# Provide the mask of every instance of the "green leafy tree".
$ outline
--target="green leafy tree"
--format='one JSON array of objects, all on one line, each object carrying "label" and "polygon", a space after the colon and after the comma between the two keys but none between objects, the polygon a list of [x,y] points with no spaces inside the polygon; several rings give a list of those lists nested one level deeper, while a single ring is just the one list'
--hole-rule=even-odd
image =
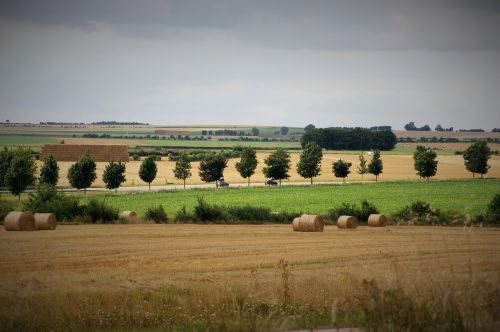
[{"label": "green leafy tree", "polygon": [[258,128],[254,127],[252,129],[252,135],[255,136],[259,136],[260,132],[260,130]]},{"label": "green leafy tree", "polygon": [[332,163],[332,170],[335,176],[335,177],[344,179],[343,180],[343,182],[345,182],[345,178],[350,174],[350,168],[352,165],[352,163],[340,159],[337,161]]},{"label": "green leafy tree", "polygon": [[187,155],[184,152],[176,162],[175,167],[173,171],[176,178],[180,180],[183,180],[184,189],[185,189],[186,183],[186,179],[190,177],[191,177],[191,164]]},{"label": "green leafy tree", "polygon": [[255,149],[251,148],[252,147],[248,147],[243,149],[241,156],[241,161],[237,162],[235,166],[237,170],[243,178],[248,178],[248,186],[250,186],[250,177],[254,174],[258,163]]},{"label": "green leafy tree", "polygon": [[0,187],[6,187],[5,179],[7,172],[10,167],[12,160],[14,156],[14,151],[5,147],[4,148],[0,153]]},{"label": "green leafy tree", "polygon": [[320,174],[321,166],[321,161],[323,156],[321,147],[317,144],[313,142],[308,142],[300,156],[299,162],[297,164],[297,170],[298,174],[304,178],[310,178],[311,186],[313,183],[313,178]]},{"label": "green leafy tree", "polygon": [[283,135],[287,135],[289,131],[289,128],[285,126],[284,126],[280,128],[280,134]]},{"label": "green leafy tree", "polygon": [[437,156],[436,152],[429,148],[422,146],[417,146],[413,156],[415,169],[420,177],[426,178],[428,179],[436,174],[437,170],[438,161],[436,160]]},{"label": "green leafy tree", "polygon": [[115,193],[122,183],[126,181],[125,172],[126,167],[125,164],[120,162],[116,163],[112,160],[106,167],[103,174],[103,181],[106,185],[106,188],[110,190],[115,189]]},{"label": "green leafy tree", "polygon": [[35,184],[36,178],[35,179],[36,166],[35,161],[32,159],[30,150],[19,148],[14,153],[9,167],[5,175],[5,185],[13,195],[17,195],[19,200],[22,192],[29,186]]},{"label": "green leafy tree", "polygon": [[150,190],[151,183],[155,178],[157,174],[157,165],[154,156],[147,156],[149,157],[145,158],[141,164],[139,171],[139,176],[143,181],[148,183],[149,189]]},{"label": "green leafy tree", "polygon": [[199,175],[202,180],[206,182],[215,182],[218,188],[218,181],[223,178],[223,174],[224,170],[227,166],[227,158],[220,154],[216,154],[218,155],[211,156],[205,159],[200,162],[199,171]]},{"label": "green leafy tree", "polygon": [[367,161],[362,152],[359,156],[359,166],[357,167],[358,173],[359,174],[362,176],[362,181],[363,179],[363,175],[368,173]]},{"label": "green leafy tree", "polygon": [[376,182],[378,182],[378,176],[383,173],[383,164],[382,160],[380,156],[380,151],[375,149],[373,157],[368,166],[368,172],[376,176]]},{"label": "green leafy tree", "polygon": [[56,186],[59,178],[59,167],[56,160],[52,155],[48,155],[44,160],[44,164],[42,165],[40,174],[40,178],[39,180],[40,184],[49,184],[55,186]]},{"label": "green leafy tree", "polygon": [[465,164],[466,169],[472,173],[474,178],[476,173],[480,174],[482,179],[485,173],[487,173],[489,168],[488,161],[490,159],[492,152],[490,148],[488,147],[486,142],[482,141],[481,142],[477,142],[468,147],[464,152],[463,156]]},{"label": "green leafy tree", "polygon": [[86,194],[86,189],[91,186],[94,180],[97,178],[96,173],[96,164],[88,152],[86,152],[78,161],[69,168],[68,174],[68,178],[71,185],[72,186],[78,189],[84,189],[84,193]]},{"label": "green leafy tree", "polygon": [[281,186],[281,181],[290,177],[288,173],[291,165],[290,154],[286,150],[282,148],[278,148],[275,152],[271,153],[265,160],[264,162],[266,166],[263,168],[263,172],[266,177],[279,181],[279,185]]}]

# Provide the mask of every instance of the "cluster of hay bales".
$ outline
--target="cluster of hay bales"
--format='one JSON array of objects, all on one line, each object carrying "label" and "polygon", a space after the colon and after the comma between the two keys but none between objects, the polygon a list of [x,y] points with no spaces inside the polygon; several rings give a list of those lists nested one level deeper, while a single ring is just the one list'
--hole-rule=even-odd
[{"label": "cluster of hay bales", "polygon": [[[355,217],[351,216],[347,216],[343,215],[345,216],[340,216],[337,221],[337,227],[341,229],[353,229],[357,228],[358,222],[358,221]],[[387,223],[387,219],[385,215],[381,214],[370,214],[368,220],[368,226],[373,227],[385,227]]]},{"label": "cluster of hay bales", "polygon": [[52,213],[37,213],[33,214],[28,212],[20,212],[15,211],[8,213],[4,220],[4,227],[6,231],[22,231],[45,230],[53,230],[56,228],[57,224],[56,216]]},{"label": "cluster of hay bales", "polygon": [[[323,218],[319,215],[310,215],[304,214],[299,217],[295,218],[292,223],[292,227],[294,231],[309,232],[323,232],[324,225]],[[337,227],[340,229],[356,229],[358,225],[358,221],[355,217],[351,216],[343,215],[338,218],[337,223]],[[375,227],[385,227],[387,223],[387,219],[385,215],[381,214],[371,214],[368,219],[368,226]]]},{"label": "cluster of hay bales", "polygon": [[323,218],[319,215],[310,215],[304,214],[298,217],[293,220],[292,227],[294,231],[309,232],[323,232],[324,225]]}]

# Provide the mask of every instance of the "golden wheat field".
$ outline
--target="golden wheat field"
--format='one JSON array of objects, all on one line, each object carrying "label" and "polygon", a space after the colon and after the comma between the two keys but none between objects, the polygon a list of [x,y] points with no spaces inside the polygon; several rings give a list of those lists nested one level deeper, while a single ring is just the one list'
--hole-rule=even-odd
[{"label": "golden wheat field", "polygon": [[76,330],[116,328],[120,329],[158,327],[163,330],[285,330],[298,327],[366,325],[384,330],[394,323],[378,320],[373,314],[396,318],[401,326],[425,329],[447,326],[452,328],[466,326],[468,330],[494,330],[500,326],[498,320],[500,256],[500,229],[396,226],[381,228],[360,227],[355,230],[340,230],[333,226],[326,226],[323,233],[294,233],[289,225],[171,225],[61,225],[54,231],[20,232],[0,232],[0,327],[4,330]]},{"label": "golden wheat field", "polygon": [[[419,179],[414,170],[412,155],[383,155],[384,169],[383,174],[379,177],[379,181],[406,180]],[[472,174],[465,169],[462,156],[458,155],[438,155],[438,171],[435,179],[452,179],[471,178]],[[354,154],[344,154],[328,153],[323,156],[321,176],[315,177],[314,181],[340,181],[341,179],[335,178],[331,170],[332,162],[341,159],[352,162],[351,173],[346,181],[361,181],[362,177],[356,172],[359,161],[358,156]],[[182,184],[182,181],[175,179],[173,172],[175,162],[169,161],[164,158],[158,163],[158,173],[152,185]],[[147,185],[138,176],[141,161],[129,161],[126,166],[126,179],[125,186]],[[229,159],[228,166],[224,173],[225,180],[230,183],[241,183],[246,182],[236,170],[235,165],[239,158]],[[252,182],[264,183],[265,178],[262,172],[264,160],[269,153],[256,153],[259,161],[255,174],[251,179]],[[300,153],[291,153],[292,166],[289,173],[291,182],[309,181],[300,177],[296,171],[296,165],[299,159]],[[486,177],[495,178],[500,178],[500,156],[492,156],[489,162],[491,168]],[[60,172],[59,186],[69,186],[67,171],[73,162],[59,162]],[[198,175],[199,162],[192,162],[192,177],[187,180],[186,184],[203,184]],[[97,178],[92,186],[103,187],[102,174],[107,163],[103,162],[97,162]],[[374,181],[374,176],[365,173],[363,180],[368,181]],[[38,162],[39,168],[42,162]],[[367,156],[368,161],[371,158]]]}]

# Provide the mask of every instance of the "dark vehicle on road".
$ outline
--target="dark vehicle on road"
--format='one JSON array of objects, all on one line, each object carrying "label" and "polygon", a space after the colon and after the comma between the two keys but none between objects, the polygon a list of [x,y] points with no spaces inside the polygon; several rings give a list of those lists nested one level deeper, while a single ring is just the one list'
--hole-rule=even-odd
[{"label": "dark vehicle on road", "polygon": [[222,179],[217,181],[218,185],[218,187],[228,187],[229,185],[230,184],[226,182]]},{"label": "dark vehicle on road", "polygon": [[272,179],[268,180],[265,183],[266,186],[274,186],[278,185],[278,182]]}]

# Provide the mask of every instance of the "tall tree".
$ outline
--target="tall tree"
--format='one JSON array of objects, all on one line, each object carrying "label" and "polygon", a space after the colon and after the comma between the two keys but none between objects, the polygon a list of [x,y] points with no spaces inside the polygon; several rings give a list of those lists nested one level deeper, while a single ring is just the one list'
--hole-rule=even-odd
[{"label": "tall tree", "polygon": [[235,166],[237,170],[243,178],[248,178],[248,186],[250,186],[250,177],[254,174],[258,163],[255,149],[251,148],[252,147],[248,147],[243,149],[241,156],[241,161],[237,162]]},{"label": "tall tree", "polygon": [[106,167],[103,174],[103,181],[106,185],[106,188],[110,190],[115,189],[115,193],[122,183],[126,181],[125,172],[126,167],[124,163],[116,163],[112,160]]},{"label": "tall tree", "polygon": [[368,166],[368,172],[376,176],[376,182],[378,182],[378,176],[383,173],[383,164],[382,160],[380,156],[380,151],[375,149],[373,157]]},{"label": "tall tree", "polygon": [[287,135],[289,131],[289,128],[285,126],[284,126],[280,128],[280,134],[283,135]]},{"label": "tall tree", "polygon": [[308,124],[308,125],[304,127],[304,131],[307,132],[308,132],[316,128],[313,124]]},{"label": "tall tree", "polygon": [[291,166],[290,155],[286,150],[282,148],[278,148],[275,152],[271,153],[265,160],[264,162],[266,166],[263,168],[263,172],[266,178],[270,178],[279,181],[279,185],[281,186],[281,180],[290,178],[288,172]]},{"label": "tall tree", "polygon": [[358,175],[359,173],[362,177],[362,181],[363,179],[363,175],[368,173],[367,161],[363,154],[363,152],[361,152],[359,156],[359,166],[357,167],[358,171]]},{"label": "tall tree", "polygon": [[14,156],[14,151],[4,146],[4,148],[0,153],[0,187],[6,187],[5,179],[8,169],[10,168],[11,162]]},{"label": "tall tree", "polygon": [[420,177],[426,178],[428,179],[436,174],[437,170],[438,161],[436,160],[437,156],[436,152],[430,148],[423,147],[418,145],[413,157],[415,169]]},{"label": "tall tree", "polygon": [[149,189],[150,191],[151,182],[155,179],[157,172],[157,167],[156,163],[155,158],[154,156],[147,156],[149,157],[145,158],[141,164],[139,172],[139,177],[140,175],[141,180],[148,183]]},{"label": "tall tree", "polygon": [[184,189],[185,189],[186,183],[186,179],[190,177],[191,177],[191,164],[187,155],[188,154],[182,153],[178,160],[176,162],[175,167],[173,171],[176,178],[180,180],[183,180]]},{"label": "tall tree", "polygon": [[216,154],[218,155],[211,156],[205,159],[200,162],[199,171],[199,175],[202,180],[206,182],[215,182],[218,189],[218,181],[223,178],[223,174],[224,170],[227,166],[227,158],[220,154]]},{"label": "tall tree", "polygon": [[14,153],[9,167],[5,175],[5,184],[9,190],[13,195],[17,195],[19,200],[22,192],[29,186],[35,184],[36,178],[35,179],[36,166],[35,162],[31,156],[31,151],[26,149],[18,148]]},{"label": "tall tree", "polygon": [[86,194],[86,190],[93,182],[97,178],[96,173],[96,165],[94,161],[87,151],[78,161],[69,168],[68,175],[68,180],[72,186],[78,189],[84,189],[84,194]]},{"label": "tall tree", "polygon": [[345,183],[345,179],[350,173],[350,168],[352,165],[352,163],[340,159],[337,161],[332,163],[332,170],[336,178],[342,178],[344,183]]},{"label": "tall tree", "polygon": [[47,155],[44,160],[44,163],[41,168],[39,183],[42,184],[44,183],[56,186],[58,181],[59,175],[59,167],[56,160],[52,155]]},{"label": "tall tree", "polygon": [[308,142],[300,156],[299,162],[297,164],[297,170],[298,174],[304,178],[310,178],[311,186],[313,183],[313,178],[320,174],[321,166],[321,161],[323,156],[321,147],[317,144],[313,142]]},{"label": "tall tree", "polygon": [[480,174],[482,179],[485,173],[487,173],[489,168],[488,161],[490,159],[492,152],[485,141],[480,141],[482,142],[477,142],[471,145],[465,150],[463,155],[465,166],[468,171],[472,172],[474,178],[476,173]]},{"label": "tall tree", "polygon": [[254,127],[253,126],[252,131],[253,136],[259,136],[260,132],[260,130],[258,128]]}]

